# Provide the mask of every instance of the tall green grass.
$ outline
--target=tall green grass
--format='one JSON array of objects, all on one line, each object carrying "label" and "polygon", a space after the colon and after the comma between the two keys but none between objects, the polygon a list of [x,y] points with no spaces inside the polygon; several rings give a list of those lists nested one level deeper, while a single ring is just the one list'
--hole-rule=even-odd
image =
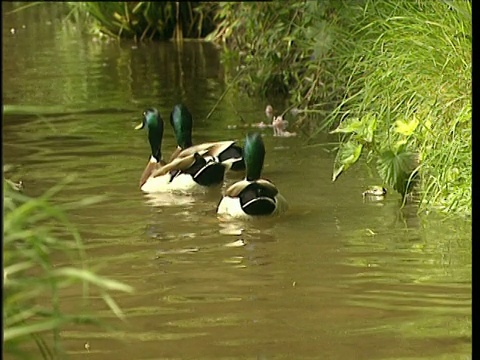
[{"label": "tall green grass", "polygon": [[[65,211],[72,207],[85,206],[96,200],[92,198],[62,208],[52,205],[50,199],[60,187],[54,188],[37,198],[30,198],[19,191],[18,186],[10,181],[4,179],[3,288],[3,354],[21,358],[38,358],[49,359],[64,358],[65,354],[61,345],[60,330],[64,325],[91,323],[101,325],[96,319],[95,315],[88,312],[87,298],[90,291],[95,290],[111,310],[119,317],[123,317],[122,312],[110,294],[112,291],[131,292],[131,286],[100,276],[84,266],[84,252],[81,237],[67,218]],[[61,305],[62,295],[66,289],[78,291],[79,297],[79,304],[84,306],[73,312],[68,312]]]},{"label": "tall green grass", "polygon": [[[376,162],[379,173],[386,183],[402,193],[408,190],[398,184],[399,178],[410,178],[417,174],[421,209],[426,210],[434,208],[468,215],[471,210],[471,1],[369,1],[360,6],[350,8],[351,26],[346,27],[338,42],[333,45],[333,50],[341,61],[342,72],[347,76],[344,97],[327,119],[326,126],[341,122],[340,129],[353,122],[357,122],[359,127],[368,126],[372,118],[376,119],[371,142],[359,141],[358,132],[350,132],[343,140],[343,144],[363,144],[368,159]],[[355,162],[351,158],[347,161],[337,161],[337,167]],[[343,150],[340,146],[339,158]]]}]

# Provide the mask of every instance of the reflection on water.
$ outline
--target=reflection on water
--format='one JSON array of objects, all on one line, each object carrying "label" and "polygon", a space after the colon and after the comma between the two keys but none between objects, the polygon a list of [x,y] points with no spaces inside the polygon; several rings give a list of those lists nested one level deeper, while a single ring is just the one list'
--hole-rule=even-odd
[{"label": "reflection on water", "polygon": [[[70,212],[70,217],[86,240],[90,265],[101,268],[101,273],[135,286],[136,294],[114,296],[127,315],[127,323],[117,321],[93,295],[91,308],[116,327],[111,333],[87,325],[67,327],[61,334],[70,357],[74,359],[86,356],[85,341],[90,343],[90,359],[228,358],[295,359],[471,359],[471,232],[470,223],[417,216],[413,204],[401,209],[398,196],[390,192],[382,202],[363,202],[362,193],[367,186],[379,182],[361,164],[332,184],[331,179],[333,155],[317,147],[305,147],[302,136],[287,138],[273,136],[272,129],[262,129],[267,151],[263,176],[275,182],[291,206],[284,216],[246,221],[224,221],[215,214],[222,193],[217,189],[200,196],[182,196],[171,194],[142,194],[137,184],[150,152],[145,136],[133,130],[145,107],[157,106],[166,120],[173,104],[184,100],[194,115],[194,143],[222,139],[243,140],[246,128],[232,126],[242,119],[249,123],[264,121],[266,101],[246,98],[230,89],[209,120],[204,120],[225,90],[218,52],[211,44],[186,42],[181,49],[172,43],[150,43],[142,45],[95,42],[56,20],[48,20],[49,11],[38,17],[32,8],[3,18],[4,73],[4,163],[14,165],[8,172],[14,181],[22,180],[27,194],[36,196],[69,176],[75,177],[55,196],[58,203],[102,195],[105,200]],[[163,146],[166,156],[176,147],[172,131],[167,125]],[[81,290],[66,294],[63,305],[74,310]],[[239,179],[228,175],[224,187]],[[12,35],[9,30],[12,26],[22,29]],[[269,99],[279,108],[282,100]]]},{"label": "reflection on water", "polygon": [[184,205],[191,204],[195,201],[195,197],[186,195],[171,193],[147,193],[144,195],[147,203],[152,206],[159,207],[179,205]]}]

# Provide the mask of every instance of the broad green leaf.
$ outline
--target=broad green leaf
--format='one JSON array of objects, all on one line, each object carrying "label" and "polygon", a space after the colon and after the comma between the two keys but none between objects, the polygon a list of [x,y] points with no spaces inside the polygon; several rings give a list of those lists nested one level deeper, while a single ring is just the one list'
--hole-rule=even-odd
[{"label": "broad green leaf", "polygon": [[400,146],[396,151],[388,150],[384,151],[381,153],[377,163],[377,167],[378,171],[385,183],[392,187],[403,196],[410,191],[412,184],[409,180],[415,167],[414,162],[415,154],[406,150],[405,146]]},{"label": "broad green leaf", "polygon": [[333,174],[332,181],[335,181],[342,172],[345,171],[358,160],[361,154],[362,149],[364,145],[351,141],[350,142],[342,143],[337,153],[335,161]]},{"label": "broad green leaf", "polygon": [[348,119],[341,122],[339,126],[334,130],[330,132],[330,134],[341,133],[359,133],[362,129],[364,125],[362,123],[358,118],[351,118],[353,119]]},{"label": "broad green leaf", "polygon": [[353,118],[345,120],[334,130],[330,132],[331,134],[340,133],[351,133],[356,135],[357,139],[363,142],[372,142],[374,134],[376,127],[376,117],[371,114],[367,114],[360,119],[356,118]]}]

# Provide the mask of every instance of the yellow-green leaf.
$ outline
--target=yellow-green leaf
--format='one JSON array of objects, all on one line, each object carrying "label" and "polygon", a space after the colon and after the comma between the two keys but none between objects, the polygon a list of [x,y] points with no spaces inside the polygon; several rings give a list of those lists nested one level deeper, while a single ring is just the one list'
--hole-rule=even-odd
[{"label": "yellow-green leaf", "polygon": [[335,181],[341,173],[345,171],[358,160],[361,154],[362,148],[363,150],[363,145],[355,142],[348,142],[341,145],[337,153],[334,165],[334,169],[332,179],[332,181]]},{"label": "yellow-green leaf", "polygon": [[353,118],[351,119],[345,120],[341,122],[339,126],[334,130],[330,132],[330,134],[341,133],[358,133],[363,127],[364,126],[361,121],[357,118]]},{"label": "yellow-green leaf", "polygon": [[413,134],[419,123],[419,122],[414,115],[413,120],[407,121],[401,120],[397,120],[395,123],[395,130],[396,132],[406,136]]}]

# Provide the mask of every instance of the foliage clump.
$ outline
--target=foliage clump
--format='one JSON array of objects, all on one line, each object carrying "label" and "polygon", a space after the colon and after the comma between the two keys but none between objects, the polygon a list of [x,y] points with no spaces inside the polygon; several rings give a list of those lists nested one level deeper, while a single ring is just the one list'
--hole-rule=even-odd
[{"label": "foliage clump", "polygon": [[[471,1],[444,1],[345,0],[341,1],[277,1],[261,3],[221,3],[217,18],[219,25],[210,38],[225,45],[225,60],[235,62],[242,73],[237,84],[250,92],[267,96],[277,93],[289,95],[291,103],[301,109],[304,114],[320,114],[324,120],[315,124],[316,132],[328,129],[334,134],[338,134],[340,143],[333,171],[333,181],[363,156],[374,165],[384,182],[405,197],[415,189],[420,199],[420,209],[439,209],[468,215],[471,211],[471,25]],[[302,126],[310,119],[304,116],[296,124]]]},{"label": "foliage clump", "polygon": [[[110,294],[110,291],[132,292],[130,286],[98,275],[85,267],[83,245],[79,234],[68,220],[63,209],[50,203],[50,198],[59,188],[54,188],[38,198],[31,198],[22,193],[20,185],[4,179],[3,288],[3,326],[4,354],[24,357],[31,353],[40,354],[43,359],[63,358],[64,353],[61,347],[60,329],[67,325],[93,323],[100,324],[94,314],[88,314],[85,307],[73,313],[61,306],[62,293],[66,290],[78,290],[79,302],[86,306],[90,287],[94,288],[96,292],[117,316],[122,317],[122,312]],[[69,206],[85,206],[95,199],[87,199],[79,203],[71,204]]]},{"label": "foliage clump", "polygon": [[92,22],[92,31],[99,36],[106,35],[117,38],[128,38],[136,40],[156,39],[165,40],[173,38],[180,40],[184,38],[203,38],[214,29],[213,17],[216,9],[216,3],[212,2],[203,3],[186,1],[180,2],[169,1],[161,2],[68,2],[72,9],[71,14],[77,21],[85,19],[85,14]]}]

